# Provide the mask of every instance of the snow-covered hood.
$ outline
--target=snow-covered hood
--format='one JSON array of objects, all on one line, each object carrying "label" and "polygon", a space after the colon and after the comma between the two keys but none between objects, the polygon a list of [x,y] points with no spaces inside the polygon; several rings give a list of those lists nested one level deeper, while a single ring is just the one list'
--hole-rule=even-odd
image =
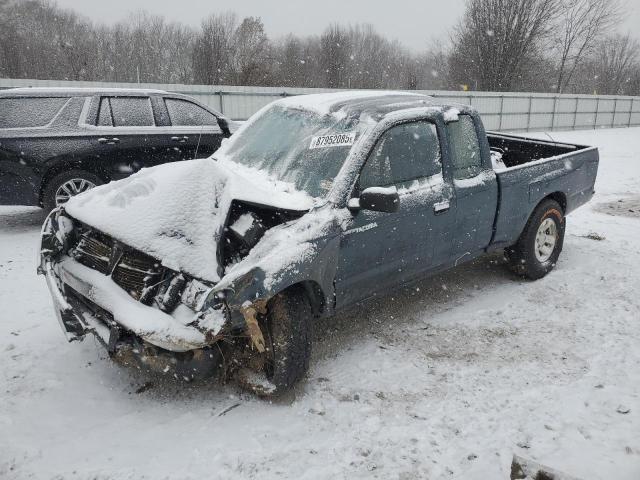
[{"label": "snow-covered hood", "polygon": [[232,201],[238,200],[290,210],[309,210],[313,204],[313,199],[305,193],[298,191],[290,184],[273,179],[264,173],[227,160],[216,160],[209,158],[162,165],[141,171],[123,180],[101,186],[71,199],[65,206],[65,211],[74,218],[111,236],[131,247],[157,258],[167,267],[213,282],[219,281],[219,268],[217,254],[217,242],[221,235]]}]

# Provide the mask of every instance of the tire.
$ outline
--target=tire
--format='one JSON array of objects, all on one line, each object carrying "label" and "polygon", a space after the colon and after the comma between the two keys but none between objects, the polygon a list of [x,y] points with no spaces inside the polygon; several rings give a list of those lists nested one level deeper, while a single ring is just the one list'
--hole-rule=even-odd
[{"label": "tire", "polygon": [[276,295],[270,303],[266,319],[266,325],[267,335],[266,342],[269,355],[269,360],[265,367],[266,378],[275,386],[274,394],[279,394],[288,390],[302,378],[308,370],[311,353],[313,311],[307,295],[301,290],[293,289]]},{"label": "tire", "polygon": [[529,219],[517,243],[505,251],[512,269],[517,274],[532,280],[540,279],[549,273],[555,266],[563,247],[566,223],[562,208],[556,201],[548,199],[541,202],[536,208]]},{"label": "tire", "polygon": [[[63,172],[48,180],[43,190],[42,201],[43,208],[49,211],[64,203],[71,197],[104,183],[100,177],[90,172],[77,169]],[[63,200],[61,193],[68,198]]]}]

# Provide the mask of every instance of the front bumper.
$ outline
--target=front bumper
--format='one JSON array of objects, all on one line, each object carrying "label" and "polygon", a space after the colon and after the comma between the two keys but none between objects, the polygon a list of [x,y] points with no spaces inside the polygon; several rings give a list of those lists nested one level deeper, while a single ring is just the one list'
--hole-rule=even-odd
[{"label": "front bumper", "polygon": [[85,266],[66,255],[59,261],[44,260],[42,269],[51,293],[57,317],[69,341],[82,339],[87,333],[92,333],[108,347],[113,348],[122,331],[130,332],[144,341],[163,349],[175,352],[183,352],[209,346],[212,342],[211,336],[192,325],[196,312],[183,305],[178,306],[171,315],[156,308],[142,304],[134,299],[107,276]]},{"label": "front bumper", "polygon": [[[105,347],[112,358],[123,365],[132,366],[154,372],[173,375],[177,378],[189,380],[199,377],[209,376],[216,372],[224,372],[224,355],[218,346],[198,348],[197,344],[189,345],[197,348],[185,352],[175,350],[176,343],[169,344],[170,350],[148,341],[155,339],[153,335],[144,338],[127,330],[113,319],[112,315],[81,295],[70,286],[72,281],[74,286],[81,288],[83,281],[71,276],[62,263],[58,269],[50,262],[46,262],[44,272],[52,297],[55,311],[64,333],[69,341],[81,340],[89,333],[94,335]],[[71,279],[70,284],[62,283],[58,276],[59,272],[67,279]],[[188,346],[182,340],[178,345],[182,347]]]}]

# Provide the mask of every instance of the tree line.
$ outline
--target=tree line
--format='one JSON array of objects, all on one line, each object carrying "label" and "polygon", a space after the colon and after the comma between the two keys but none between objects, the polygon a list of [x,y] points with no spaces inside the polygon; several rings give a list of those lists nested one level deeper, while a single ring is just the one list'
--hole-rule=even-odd
[{"label": "tree line", "polygon": [[467,0],[465,12],[446,38],[427,41],[422,52],[412,51],[397,41],[386,38],[368,24],[328,25],[321,35],[269,38],[260,17],[239,18],[235,13],[214,13],[203,19],[199,27],[191,27],[145,12],[139,12],[113,25],[93,22],[48,0],[0,0],[0,77],[19,78],[124,82],[303,87],[511,91],[640,95],[640,44],[629,34],[616,33],[625,10],[621,0]]}]

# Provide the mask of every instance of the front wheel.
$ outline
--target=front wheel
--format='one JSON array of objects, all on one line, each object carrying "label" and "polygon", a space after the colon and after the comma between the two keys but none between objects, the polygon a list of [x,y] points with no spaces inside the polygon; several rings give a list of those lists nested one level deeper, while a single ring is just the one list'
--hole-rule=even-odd
[{"label": "front wheel", "polygon": [[556,201],[549,199],[542,202],[534,211],[526,225],[517,243],[505,251],[513,270],[519,275],[535,280],[543,277],[553,269],[562,251],[566,224],[561,206]]},{"label": "front wheel", "polygon": [[270,357],[266,364],[266,376],[276,388],[276,393],[283,392],[289,389],[299,380],[303,377],[308,369],[311,352],[313,311],[307,295],[300,289],[293,289],[276,295],[270,303],[267,318],[267,352]]},{"label": "front wheel", "polygon": [[269,303],[266,315],[261,318],[260,325],[265,341],[265,351],[253,357],[250,367],[241,369],[238,373],[238,378],[242,386],[261,396],[268,397],[277,396],[291,389],[305,374],[308,368],[311,353],[313,312],[309,299],[302,289],[293,288],[276,295]]}]

